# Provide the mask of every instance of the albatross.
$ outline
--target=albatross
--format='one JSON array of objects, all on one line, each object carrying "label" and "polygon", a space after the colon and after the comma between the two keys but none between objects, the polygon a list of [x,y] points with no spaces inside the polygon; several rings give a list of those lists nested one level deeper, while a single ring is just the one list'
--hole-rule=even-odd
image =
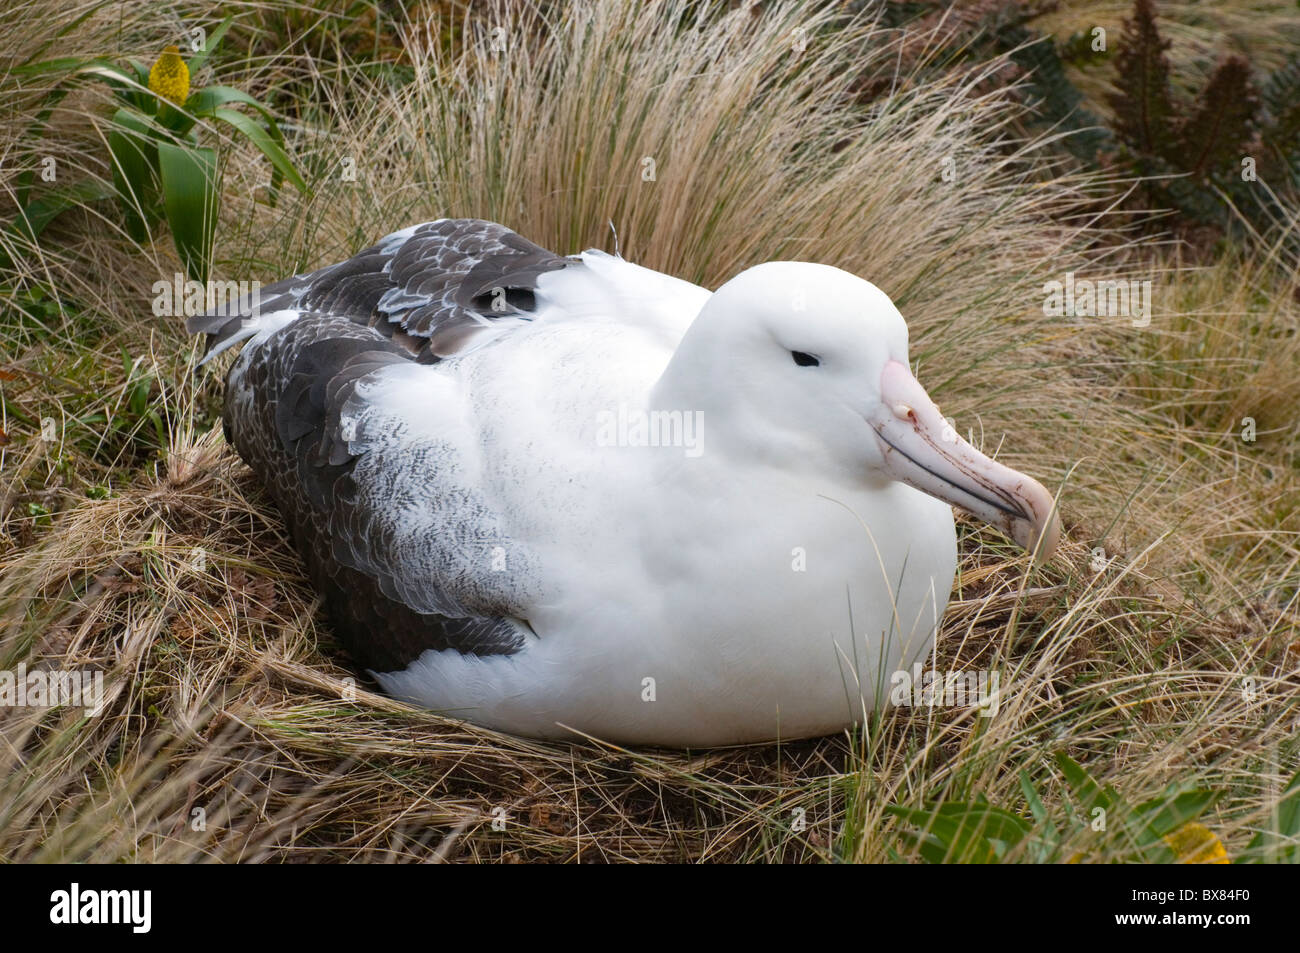
[{"label": "albatross", "polygon": [[561,257],[490,221],[446,218],[396,231],[347,261],[275,282],[230,311],[189,318],[188,330],[210,336],[208,358],[244,342],[227,375],[224,432],[280,510],[343,646],[388,694],[459,720],[536,739],[590,736],[621,744],[703,747],[809,737],[844,730],[887,701],[891,676],[928,655],[954,584],[957,553],[953,505],[988,522],[1044,559],[1060,534],[1053,497],[1036,481],[993,460],[959,437],[908,367],[908,326],[887,295],[863,278],[823,264],[776,260],[745,269],[713,292],[597,250]]}]

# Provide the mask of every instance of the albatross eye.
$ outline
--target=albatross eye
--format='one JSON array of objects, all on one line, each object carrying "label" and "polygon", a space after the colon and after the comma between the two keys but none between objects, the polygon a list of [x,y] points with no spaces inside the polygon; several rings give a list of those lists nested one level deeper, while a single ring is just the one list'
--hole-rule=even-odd
[{"label": "albatross eye", "polygon": [[802,367],[815,366],[820,366],[820,359],[813,355],[799,351],[790,351],[795,364]]}]

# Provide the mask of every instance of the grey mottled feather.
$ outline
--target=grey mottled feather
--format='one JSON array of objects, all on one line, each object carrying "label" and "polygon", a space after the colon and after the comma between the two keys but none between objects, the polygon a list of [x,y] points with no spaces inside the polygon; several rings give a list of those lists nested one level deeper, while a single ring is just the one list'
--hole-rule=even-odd
[{"label": "grey mottled feather", "polygon": [[[262,313],[295,308],[303,315],[242,354],[229,371],[223,419],[228,439],[260,478],[284,516],[314,583],[324,595],[339,634],[360,664],[378,671],[400,670],[426,649],[451,649],[474,654],[513,654],[532,636],[524,618],[531,554],[511,540],[497,513],[457,476],[456,448],[426,434],[410,436],[402,420],[366,403],[357,388],[412,364],[439,360],[435,347],[411,348],[410,340],[430,341],[485,319],[476,309],[485,290],[509,287],[516,315],[528,304],[536,277],[567,263],[492,222],[446,221],[419,226],[408,236],[390,237],[350,261],[274,284],[263,293]],[[483,571],[489,548],[507,548],[513,572],[494,576]],[[221,335],[235,333],[212,317],[190,321],[191,330]],[[427,523],[411,519],[411,512],[430,513]]]}]

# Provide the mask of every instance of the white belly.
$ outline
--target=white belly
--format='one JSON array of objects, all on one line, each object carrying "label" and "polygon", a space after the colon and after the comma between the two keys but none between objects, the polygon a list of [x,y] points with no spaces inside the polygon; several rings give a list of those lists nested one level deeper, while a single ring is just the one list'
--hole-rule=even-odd
[{"label": "white belly", "polygon": [[379,677],[391,694],[493,728],[533,736],[572,737],[570,729],[620,743],[704,746],[804,737],[837,731],[859,721],[887,696],[891,674],[928,653],[951,590],[957,558],[951,507],[899,483],[876,490],[833,494],[838,502],[820,497],[814,488],[773,487],[748,493],[739,520],[735,499],[680,499],[652,518],[626,522],[654,527],[640,536],[620,536],[620,526],[587,529],[588,556],[529,619],[539,639],[517,655],[475,658],[451,651],[426,653],[405,671]]}]

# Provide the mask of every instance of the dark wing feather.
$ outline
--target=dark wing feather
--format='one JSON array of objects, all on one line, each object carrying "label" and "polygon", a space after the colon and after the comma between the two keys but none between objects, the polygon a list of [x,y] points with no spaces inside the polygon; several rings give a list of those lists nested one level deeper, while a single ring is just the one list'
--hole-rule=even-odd
[{"label": "dark wing feather", "polygon": [[[261,313],[291,309],[302,315],[241,355],[228,376],[224,421],[227,437],[265,485],[285,519],[314,584],[324,596],[338,633],[359,663],[378,672],[401,670],[426,649],[450,649],[473,654],[514,654],[532,637],[523,616],[527,573],[486,581],[464,570],[465,539],[408,539],[395,515],[404,500],[447,494],[438,504],[475,513],[480,533],[498,534],[496,521],[480,500],[466,500],[464,487],[440,486],[433,465],[439,457],[427,446],[403,443],[392,435],[345,434],[341,416],[356,404],[358,384],[411,363],[437,360],[431,341],[463,333],[483,322],[482,296],[499,288],[512,289],[517,310],[539,275],[568,263],[499,226],[480,221],[434,222],[391,236],[347,262],[279,282],[262,291]],[[191,330],[229,336],[238,333],[242,319],[213,315],[190,321]],[[528,554],[511,551],[512,566],[528,566]],[[428,567],[450,566],[443,579]],[[426,563],[409,562],[413,548]]]},{"label": "dark wing feather", "polygon": [[260,315],[288,309],[346,318],[373,328],[400,344],[423,363],[455,353],[480,332],[508,318],[526,318],[534,306],[533,290],[540,275],[571,265],[575,260],[556,255],[496,223],[473,219],[444,219],[394,233],[346,261],[274,283],[260,291],[255,300],[240,302],[236,314],[214,313],[189,318],[188,331],[212,335],[212,349],[220,350]]}]

